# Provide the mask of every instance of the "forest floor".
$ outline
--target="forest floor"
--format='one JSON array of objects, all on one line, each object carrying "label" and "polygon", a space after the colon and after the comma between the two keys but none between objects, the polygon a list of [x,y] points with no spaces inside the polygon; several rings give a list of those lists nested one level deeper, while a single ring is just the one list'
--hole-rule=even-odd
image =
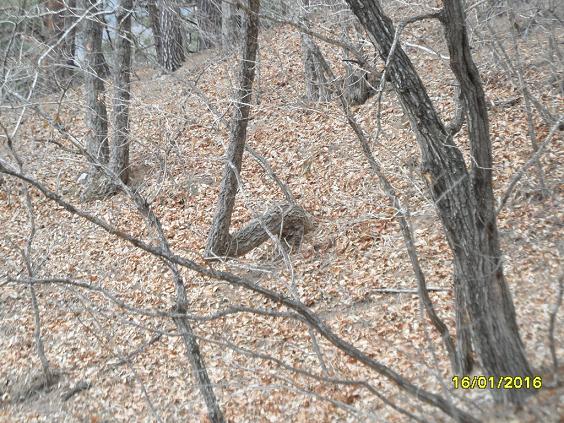
[{"label": "forest floor", "polygon": [[[260,61],[247,143],[264,157],[315,221],[316,229],[305,237],[299,251],[292,253],[292,271],[273,258],[272,246],[266,244],[241,259],[218,266],[239,273],[263,274],[259,283],[290,295],[293,284],[301,300],[324,318],[336,333],[424,388],[452,396],[484,421],[558,421],[564,413],[564,389],[550,387],[552,363],[547,329],[561,274],[563,169],[564,145],[558,132],[542,159],[548,195],[539,199],[534,167],[523,177],[498,219],[506,274],[514,298],[523,342],[535,373],[545,377],[545,387],[523,410],[502,416],[486,391],[454,391],[447,358],[438,335],[423,317],[417,295],[378,292],[379,288],[416,289],[416,284],[392,208],[371,173],[359,145],[337,103],[313,104],[305,102],[299,34],[285,25],[261,32]],[[6,283],[0,286],[0,421],[206,421],[206,414],[172,320],[126,312],[98,293],[70,286],[46,285],[37,287],[46,355],[62,377],[51,390],[31,392],[40,364],[33,344],[33,317],[28,288]],[[131,129],[133,184],[150,202],[176,252],[200,263],[219,190],[233,87],[238,66],[237,56],[212,51],[192,56],[181,70],[166,76],[151,68],[138,68],[133,85]],[[318,373],[320,367],[307,328],[298,322],[250,314],[237,314],[194,324],[210,374],[229,422],[297,421],[409,421],[358,386],[331,385],[294,374],[269,361],[247,354],[245,349],[271,355],[291,365]],[[61,276],[98,285],[134,307],[168,311],[175,301],[174,283],[163,263],[64,210],[31,190],[37,226],[32,255],[38,277]],[[418,252],[429,286],[443,289],[430,294],[438,313],[454,332],[451,254],[417,168],[419,153],[415,139],[393,92],[386,91],[382,102],[381,135],[372,149],[405,204],[409,205]],[[153,240],[141,217],[124,194],[80,204],[80,176],[88,166],[63,137],[31,113],[23,121],[16,143],[26,171],[72,202],[138,237]],[[486,46],[475,50],[489,103],[494,163],[494,189],[499,199],[511,178],[532,155],[523,103],[506,102],[520,95],[501,69],[493,64]],[[0,267],[13,275],[23,269],[19,253],[29,234],[26,210],[15,182],[6,177],[0,190]],[[255,294],[184,271],[192,314],[207,315],[235,304],[284,310]],[[369,381],[397,404],[424,415],[428,421],[446,421],[443,414],[419,403],[318,338],[329,375]],[[235,229],[283,199],[282,192],[247,153],[234,218]],[[417,48],[409,51],[445,122],[453,116],[454,79],[446,62]],[[58,115],[66,130],[80,138],[85,134],[81,88],[71,87],[59,111],[55,95],[44,110]],[[408,27],[403,40],[418,44],[426,33],[426,46],[445,53],[438,24],[425,22]],[[378,127],[375,97],[353,111],[367,132],[374,135]],[[545,85],[546,71],[539,66],[526,69],[526,76],[535,95]],[[562,309],[556,318],[556,354],[564,361]],[[343,74],[340,51],[321,45],[337,73]],[[64,402],[62,396],[83,380],[90,385]],[[550,129],[535,115],[537,137],[542,141]],[[454,140],[467,153],[465,128]],[[142,347],[128,362],[122,358]],[[152,340],[156,330],[167,336]]]}]

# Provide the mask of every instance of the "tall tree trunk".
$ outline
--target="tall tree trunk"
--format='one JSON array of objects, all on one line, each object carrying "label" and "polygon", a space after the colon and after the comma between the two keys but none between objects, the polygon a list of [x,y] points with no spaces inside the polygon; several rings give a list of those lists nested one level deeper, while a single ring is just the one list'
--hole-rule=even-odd
[{"label": "tall tree trunk", "polygon": [[[91,9],[91,16],[84,20],[84,55],[85,77],[84,87],[86,112],[85,119],[88,130],[86,147],[90,155],[95,158],[98,163],[107,164],[109,159],[108,128],[107,113],[105,101],[105,86],[101,75],[105,73],[105,64],[102,53],[102,26],[99,20],[93,15],[100,12],[97,0],[83,0],[83,10]],[[103,177],[102,171],[96,163],[92,163],[89,175],[89,184],[83,198],[98,194],[101,181]]]},{"label": "tall tree trunk", "polygon": [[238,44],[240,36],[240,18],[237,12],[236,6],[229,1],[221,1],[221,11],[222,15],[221,17],[222,47],[227,50]]},{"label": "tall tree trunk", "polygon": [[[483,87],[478,70],[473,60],[466,30],[464,9],[461,0],[444,1],[444,13],[441,19],[445,28],[445,34],[450,56],[450,66],[458,81],[467,112],[468,129],[472,157],[475,162],[470,173],[470,195],[473,202],[474,226],[466,238],[473,241],[476,253],[469,255],[459,245],[461,260],[455,261],[456,273],[465,275],[461,292],[472,323],[472,339],[483,367],[492,374],[532,376],[519,334],[514,306],[504,275],[496,218],[495,203],[492,185],[492,157],[488,115]],[[509,399],[514,402],[518,402],[531,393],[524,390],[493,390],[499,400]],[[484,319],[476,324],[476,318]]]},{"label": "tall tree trunk", "polygon": [[[447,0],[445,4],[446,35],[451,53],[451,65],[460,82],[469,115],[472,151],[476,164],[469,173],[461,152],[453,143],[452,137],[445,129],[413,65],[401,47],[397,46],[389,67],[389,74],[398,96],[416,134],[422,157],[422,172],[435,203],[454,257],[455,277],[455,295],[463,298],[456,303],[465,307],[471,326],[472,339],[478,359],[486,374],[499,377],[507,375],[532,376],[518,331],[513,303],[503,273],[495,216],[491,178],[491,152],[487,116],[480,79],[471,57],[459,0]],[[392,46],[395,30],[392,21],[386,16],[377,0],[346,0],[354,13],[366,29],[381,57],[386,60]],[[493,390],[494,398],[519,403],[529,394],[526,390]]]},{"label": "tall tree trunk", "polygon": [[245,146],[248,121],[252,96],[252,89],[255,73],[258,42],[259,20],[258,14],[261,0],[249,0],[249,10],[246,22],[245,41],[242,58],[240,74],[240,86],[237,91],[234,104],[234,112],[231,123],[229,146],[226,156],[226,164],[220,190],[219,198],[206,249],[206,256],[223,256],[228,249],[231,241],[229,232],[236,194],[238,189],[238,177],[241,170],[243,153]]},{"label": "tall tree trunk", "polygon": [[221,0],[198,0],[198,21],[200,40],[200,49],[206,49],[214,47],[221,43],[221,23],[222,17],[221,4]]},{"label": "tall tree trunk", "polygon": [[147,6],[154,38],[157,57],[159,65],[168,71],[172,72],[180,68],[185,59],[183,40],[183,36],[180,23],[178,7],[175,6],[174,0],[157,0],[156,5],[154,0],[150,0]]},{"label": "tall tree trunk", "polygon": [[117,22],[117,33],[115,43],[115,51],[116,57],[114,75],[113,130],[113,135],[110,150],[110,167],[111,171],[120,177],[123,182],[127,184],[129,177],[129,112],[130,90],[131,60],[131,16],[133,12],[133,0],[121,0],[118,8],[116,12]]},{"label": "tall tree trunk", "polygon": [[160,18],[160,13],[157,5],[156,0],[148,0],[146,5],[154,41],[155,51],[156,56],[159,63],[160,64],[162,53],[162,40]]}]

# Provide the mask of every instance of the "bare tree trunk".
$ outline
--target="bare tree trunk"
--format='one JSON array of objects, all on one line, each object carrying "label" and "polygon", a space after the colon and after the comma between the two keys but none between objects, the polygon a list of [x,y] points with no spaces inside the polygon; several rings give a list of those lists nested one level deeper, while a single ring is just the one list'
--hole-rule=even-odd
[{"label": "bare tree trunk", "polygon": [[[496,219],[495,203],[492,185],[492,158],[488,116],[484,92],[478,70],[473,60],[465,26],[464,8],[460,0],[451,0],[444,3],[443,21],[445,28],[445,35],[450,55],[450,64],[453,72],[458,80],[467,111],[468,127],[472,156],[475,162],[470,174],[470,187],[473,202],[474,226],[463,240],[473,241],[474,251],[471,255],[459,244],[458,248],[462,250],[455,264],[457,273],[464,276],[462,291],[471,322],[475,325],[472,329],[472,338],[482,365],[489,373],[496,375],[512,375],[533,376],[531,372],[518,331],[515,311],[510,292],[504,277]],[[494,394],[501,400],[507,399],[513,402],[520,402],[533,391],[521,390],[493,390]]]},{"label": "bare tree trunk", "polygon": [[308,34],[302,33],[301,38],[303,57],[305,82],[306,88],[306,98],[310,101],[329,101],[331,98],[331,91],[329,82],[323,68],[320,57],[320,52],[319,48]]},{"label": "bare tree trunk", "polygon": [[237,12],[237,7],[228,1],[221,1],[221,12],[222,16],[221,19],[222,47],[227,50],[231,48],[238,43],[240,36],[240,18]]},{"label": "bare tree trunk", "polygon": [[176,70],[181,66],[185,59],[183,43],[183,37],[180,25],[178,8],[174,6],[174,0],[157,0],[156,6],[154,0],[150,0],[148,4],[148,8],[155,44],[158,63],[166,70],[172,72]]},{"label": "bare tree trunk", "polygon": [[[398,46],[389,64],[389,73],[398,96],[417,136],[422,156],[422,172],[435,203],[454,256],[455,274],[455,294],[464,298],[458,305],[465,306],[471,325],[472,339],[480,363],[487,374],[494,376],[514,375],[531,376],[531,372],[518,331],[513,303],[503,274],[496,222],[491,181],[491,152],[487,114],[480,78],[471,56],[464,24],[464,18],[459,0],[445,1],[444,18],[452,68],[460,82],[469,117],[469,131],[475,165],[469,174],[461,152],[453,143],[437,113],[413,65],[403,50]],[[366,29],[373,43],[385,61],[393,44],[395,31],[392,21],[384,14],[377,0],[346,0],[352,10]],[[495,399],[521,403],[529,393],[525,390],[493,390]]]},{"label": "bare tree trunk", "polygon": [[219,198],[216,212],[208,239],[206,251],[207,256],[223,256],[229,248],[230,242],[229,230],[238,186],[238,177],[240,173],[246,138],[246,134],[252,96],[252,89],[255,73],[259,23],[258,13],[260,5],[260,0],[250,0],[248,17],[246,21],[246,35],[240,73],[240,86],[236,94],[234,104],[234,112],[231,123],[229,146],[226,156],[226,164],[220,190]]},{"label": "bare tree trunk", "polygon": [[222,19],[221,0],[198,0],[197,4],[198,6],[198,22],[200,38],[200,49],[202,50],[214,47],[221,43],[221,29]]},{"label": "bare tree trunk", "polygon": [[188,319],[184,317],[176,317],[174,320],[179,333],[184,342],[186,350],[186,354],[191,366],[201,394],[207,407],[209,419],[211,423],[223,423],[225,420],[215,395],[212,384],[209,378],[205,364],[195,335]]},{"label": "bare tree trunk", "polygon": [[[300,36],[303,58],[305,83],[306,89],[306,99],[310,101],[329,101],[331,97],[331,91],[329,82],[322,63],[323,59],[319,48],[310,35],[302,32]],[[308,27],[307,10],[309,6],[309,0],[304,0],[303,3],[304,14],[302,15],[300,20]]]},{"label": "bare tree trunk", "polygon": [[162,53],[162,39],[160,19],[160,13],[157,5],[156,0],[148,0],[146,5],[154,41],[155,48],[155,52],[157,59],[160,65]]},{"label": "bare tree trunk", "polygon": [[123,182],[127,184],[129,177],[128,166],[129,168],[129,112],[130,90],[131,60],[131,15],[133,12],[133,0],[121,0],[119,7],[116,12],[118,32],[116,36],[115,46],[116,62],[114,73],[114,86],[113,123],[113,136],[111,145],[109,162],[111,171],[118,176]]},{"label": "bare tree trunk", "polygon": [[[85,75],[84,89],[86,104],[86,114],[85,119],[88,130],[86,145],[87,150],[92,157],[96,158],[96,162],[107,165],[109,158],[108,131],[107,111],[105,101],[105,86],[101,75],[105,73],[105,64],[102,53],[102,25],[95,16],[90,16],[84,22],[84,47],[85,53],[84,57]],[[97,163],[92,163],[89,175],[89,184],[83,196],[83,200],[100,194],[100,185],[104,176]],[[92,14],[99,13],[98,0],[83,0],[83,10],[90,9]]]},{"label": "bare tree trunk", "polygon": [[[377,84],[377,75],[366,68],[366,60],[361,61],[357,58],[353,58],[349,50],[343,49],[345,72],[345,76],[343,82],[342,94],[346,103],[352,106],[363,104],[377,91],[373,88],[372,83]],[[346,22],[341,22],[341,26],[343,34],[342,37],[345,43],[352,45],[352,41],[349,35],[349,30]],[[358,49],[362,52],[362,46]]]}]

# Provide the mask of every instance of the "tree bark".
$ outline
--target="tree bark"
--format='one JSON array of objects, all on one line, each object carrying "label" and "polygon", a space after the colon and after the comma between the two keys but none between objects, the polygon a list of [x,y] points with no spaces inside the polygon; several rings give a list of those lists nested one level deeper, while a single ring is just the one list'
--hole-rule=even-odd
[{"label": "tree bark", "polygon": [[309,232],[313,229],[313,223],[305,211],[300,206],[289,204],[283,204],[273,208],[258,218],[253,220],[241,229],[228,237],[229,241],[222,252],[222,256],[231,257],[238,257],[246,254],[269,239],[271,234],[280,238],[284,246],[293,250],[299,248],[303,235]]},{"label": "tree bark", "polygon": [[[510,292],[504,277],[496,218],[495,203],[492,185],[492,157],[488,115],[483,87],[478,70],[473,60],[466,30],[464,9],[460,0],[450,0],[444,2],[444,12],[442,19],[445,29],[445,34],[450,56],[450,66],[458,81],[467,111],[468,129],[472,156],[475,162],[470,173],[470,195],[473,202],[474,226],[467,237],[475,246],[475,254],[469,255],[464,251],[460,254],[463,259],[455,263],[455,271],[460,275],[464,275],[462,292],[471,320],[475,325],[472,329],[472,338],[480,360],[485,369],[496,375],[504,374],[528,376],[532,375],[519,334],[514,307]],[[533,392],[532,390],[493,390],[494,395],[501,401],[505,399],[518,403]],[[482,319],[478,324],[474,323],[476,318]],[[482,311],[486,306],[486,314]]]},{"label": "tree bark", "polygon": [[156,0],[148,0],[146,5],[150,23],[151,28],[153,35],[155,49],[155,53],[158,61],[161,66],[162,46],[162,39],[160,19],[160,13],[157,5]]},{"label": "tree bark", "polygon": [[207,243],[206,256],[223,256],[229,248],[230,242],[229,230],[238,186],[238,179],[241,169],[252,96],[252,86],[254,81],[258,43],[259,18],[258,14],[261,0],[249,0],[249,12],[246,21],[245,41],[240,73],[240,86],[236,93],[234,104],[234,111],[231,123],[229,146],[226,156],[226,164],[220,190],[219,198],[216,211]]},{"label": "tree bark", "polygon": [[[470,141],[476,165],[468,172],[461,152],[456,146],[439,117],[413,65],[403,50],[398,46],[390,63],[388,71],[398,96],[415,132],[422,156],[421,170],[436,206],[454,257],[455,295],[463,297],[458,305],[465,307],[471,326],[472,339],[478,359],[486,374],[494,376],[514,375],[531,376],[531,372],[518,331],[514,307],[503,273],[495,216],[491,178],[491,153],[487,116],[480,79],[471,57],[459,0],[445,1],[445,16],[446,34],[451,55],[451,66],[460,81],[469,116]],[[366,29],[381,58],[387,60],[394,38],[395,31],[391,20],[384,14],[379,2],[375,0],[346,0],[353,12]],[[509,400],[514,403],[521,403],[528,392],[524,390],[497,390],[492,392],[497,401]]]},{"label": "tree bark", "polygon": [[316,102],[319,101],[323,102],[331,100],[331,91],[330,84],[321,61],[323,60],[318,46],[308,34],[302,33],[301,36],[301,41],[303,56],[304,72],[306,91],[306,96],[307,100]]},{"label": "tree bark", "polygon": [[178,15],[178,8],[174,6],[174,0],[156,0],[150,0],[147,6],[149,13],[153,35],[155,42],[155,48],[159,65],[166,70],[172,72],[180,68],[185,59],[182,33]]},{"label": "tree bark", "polygon": [[114,72],[114,90],[113,117],[113,135],[110,150],[110,155],[109,162],[111,171],[115,174],[127,185],[129,178],[129,113],[131,62],[131,16],[133,12],[133,0],[121,0],[116,13],[118,27],[115,44],[116,64]]},{"label": "tree bark", "polygon": [[222,43],[222,47],[227,50],[238,44],[240,37],[241,30],[240,29],[240,17],[237,13],[237,7],[230,2],[226,1],[221,1],[221,10],[222,14],[221,21]]},{"label": "tree bark", "polygon": [[200,38],[200,48],[201,50],[215,47],[221,43],[222,21],[221,0],[198,0],[198,22]]},{"label": "tree bark", "polygon": [[[82,198],[85,199],[93,195],[97,195],[103,178],[103,174],[97,163],[107,164],[109,159],[108,130],[107,112],[105,101],[105,86],[101,75],[105,73],[105,64],[102,53],[102,25],[95,16],[90,16],[84,22],[84,51],[85,78],[84,87],[86,112],[85,117],[86,125],[89,131],[86,138],[86,148],[90,155],[95,158],[96,162],[91,164],[89,175],[89,184]],[[91,13],[94,14],[100,11],[96,0],[83,0],[83,10],[91,9]]]}]

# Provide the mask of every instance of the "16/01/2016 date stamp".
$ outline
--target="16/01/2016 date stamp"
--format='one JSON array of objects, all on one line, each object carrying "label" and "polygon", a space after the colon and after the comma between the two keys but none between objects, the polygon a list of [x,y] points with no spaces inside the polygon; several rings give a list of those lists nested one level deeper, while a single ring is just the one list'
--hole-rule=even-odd
[{"label": "16/01/2016 date stamp", "polygon": [[452,379],[454,389],[461,389],[465,390],[474,389],[533,389],[541,390],[542,386],[542,377],[538,376],[533,377],[527,376],[462,376],[454,376]]}]

